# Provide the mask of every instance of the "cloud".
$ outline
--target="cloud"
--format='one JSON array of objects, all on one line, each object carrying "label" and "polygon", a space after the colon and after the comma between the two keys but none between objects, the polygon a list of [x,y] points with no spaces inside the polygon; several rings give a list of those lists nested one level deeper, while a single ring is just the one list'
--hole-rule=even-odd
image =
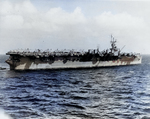
[{"label": "cloud", "polygon": [[113,14],[110,12],[105,12],[103,13],[99,16],[95,17],[95,18],[97,21],[101,26],[103,25],[105,27],[109,27],[107,26],[115,28],[116,27],[117,29],[124,28],[125,28],[125,29],[130,27],[131,28],[137,28],[141,27],[140,28],[144,26],[144,20],[142,18],[134,17],[127,13]]},{"label": "cloud", "polygon": [[[68,49],[72,48],[77,49],[81,49],[96,48],[99,43],[101,49],[108,48],[109,44],[110,35],[113,34],[119,38],[119,46],[128,45],[129,50],[134,51],[132,50],[139,51],[137,47],[132,48],[131,43],[135,41],[140,43],[141,35],[139,36],[140,33],[146,34],[142,32],[145,30],[147,34],[149,29],[143,18],[144,17],[134,16],[126,12],[116,13],[115,14],[110,11],[104,11],[97,16],[87,17],[83,14],[82,8],[77,6],[72,12],[66,11],[60,7],[55,7],[51,8],[45,12],[37,10],[35,6],[29,1],[16,2],[12,2],[6,1],[0,2],[0,36],[2,40],[0,45],[1,49],[0,53],[4,53],[10,50],[19,48],[42,49],[48,49],[46,48],[53,49]],[[134,36],[138,35],[138,37]],[[147,37],[144,38],[147,39]]]}]

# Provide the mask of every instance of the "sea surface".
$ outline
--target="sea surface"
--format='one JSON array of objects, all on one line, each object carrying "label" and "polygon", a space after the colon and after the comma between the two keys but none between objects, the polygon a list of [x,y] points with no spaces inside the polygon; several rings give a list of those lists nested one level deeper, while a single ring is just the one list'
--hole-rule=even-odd
[{"label": "sea surface", "polygon": [[85,69],[56,70],[49,70],[27,71],[17,71],[9,70],[9,67],[4,61],[9,57],[4,55],[0,55],[0,66],[7,69],[0,70],[0,117],[2,116],[8,119],[150,119],[150,55],[143,55],[142,64],[138,65],[130,66],[113,67],[109,68]]}]

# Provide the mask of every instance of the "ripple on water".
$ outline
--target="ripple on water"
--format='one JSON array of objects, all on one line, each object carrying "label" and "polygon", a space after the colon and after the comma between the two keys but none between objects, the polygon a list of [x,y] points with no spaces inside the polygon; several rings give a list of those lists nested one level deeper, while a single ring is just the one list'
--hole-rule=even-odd
[{"label": "ripple on water", "polygon": [[31,119],[29,118],[42,119],[50,118],[59,119],[91,119],[96,118],[94,119],[105,118],[103,119],[130,118],[132,119],[137,118],[150,118],[150,95],[149,90],[150,78],[150,66],[145,64],[150,62],[148,60],[144,60],[144,64],[136,66],[117,67],[109,68],[90,69],[68,70],[50,70],[28,71],[13,71],[5,70],[0,73],[0,105],[5,111],[8,114],[15,119]]}]

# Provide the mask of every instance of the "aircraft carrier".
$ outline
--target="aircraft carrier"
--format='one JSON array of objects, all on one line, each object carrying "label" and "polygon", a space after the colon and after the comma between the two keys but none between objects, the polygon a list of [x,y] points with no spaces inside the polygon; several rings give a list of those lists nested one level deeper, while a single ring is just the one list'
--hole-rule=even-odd
[{"label": "aircraft carrier", "polygon": [[57,69],[76,68],[87,68],[106,67],[119,66],[130,65],[141,64],[142,58],[140,54],[126,53],[121,53],[121,51],[116,45],[116,41],[111,35],[111,42],[110,40],[111,46],[111,47],[112,48],[101,51],[99,51],[99,48],[95,49],[90,49],[87,51],[82,51],[68,50],[70,51],[64,50],[59,51],[61,50],[49,51],[51,50],[44,51],[38,50],[34,51],[30,51],[29,49],[23,51],[17,50],[7,52],[6,55],[10,55],[9,59],[6,60],[6,63],[8,63],[10,67],[11,70],[28,70],[47,69]]}]

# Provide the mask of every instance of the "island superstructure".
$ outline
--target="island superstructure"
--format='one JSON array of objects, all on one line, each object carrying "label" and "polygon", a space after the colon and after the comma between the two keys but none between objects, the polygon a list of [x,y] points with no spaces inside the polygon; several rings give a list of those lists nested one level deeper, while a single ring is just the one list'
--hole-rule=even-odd
[{"label": "island superstructure", "polygon": [[6,63],[8,63],[10,67],[11,70],[28,70],[47,69],[56,69],[75,68],[87,68],[104,67],[121,66],[126,65],[130,65],[141,64],[142,58],[140,54],[125,53],[121,53],[121,51],[116,45],[116,41],[111,35],[111,42],[110,40],[111,46],[111,47],[112,48],[101,51],[100,52],[98,48],[96,49],[89,49],[89,50],[85,52],[86,51],[78,52],[80,51],[71,50],[67,51],[65,50],[59,51],[61,50],[51,51],[44,51],[42,52],[41,50],[33,51],[25,50],[27,51],[22,51],[16,50],[7,52],[6,55],[10,55],[9,59],[6,60]]}]

